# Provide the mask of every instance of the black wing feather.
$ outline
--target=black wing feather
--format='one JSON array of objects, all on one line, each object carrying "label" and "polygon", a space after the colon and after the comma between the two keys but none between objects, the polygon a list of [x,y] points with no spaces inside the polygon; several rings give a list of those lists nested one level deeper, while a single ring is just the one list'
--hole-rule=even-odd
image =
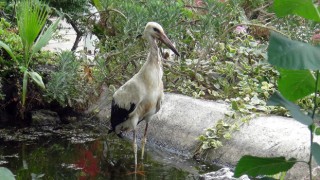
[{"label": "black wing feather", "polygon": [[134,103],[130,103],[130,107],[129,110],[124,108],[119,107],[119,105],[115,103],[114,99],[112,100],[111,111],[111,130],[108,132],[110,133],[114,131],[115,131],[116,126],[126,121],[127,120],[130,113],[133,112],[136,106]]}]

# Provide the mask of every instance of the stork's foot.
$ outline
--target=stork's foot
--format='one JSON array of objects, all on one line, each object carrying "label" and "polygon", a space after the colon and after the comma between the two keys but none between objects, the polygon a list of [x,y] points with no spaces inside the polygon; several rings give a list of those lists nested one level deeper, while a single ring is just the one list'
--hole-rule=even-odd
[{"label": "stork's foot", "polygon": [[138,164],[140,165],[135,165],[135,170],[132,172],[128,172],[127,175],[137,174],[138,175],[145,176],[144,165],[142,164]]}]

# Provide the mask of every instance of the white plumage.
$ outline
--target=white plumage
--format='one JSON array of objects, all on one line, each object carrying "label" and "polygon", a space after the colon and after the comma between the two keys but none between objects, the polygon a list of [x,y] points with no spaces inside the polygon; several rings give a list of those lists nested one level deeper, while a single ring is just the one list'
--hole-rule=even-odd
[{"label": "white plumage", "polygon": [[162,27],[158,23],[152,22],[148,22],[145,28],[143,36],[148,42],[150,47],[150,51],[144,64],[138,73],[136,74],[116,91],[113,96],[111,112],[111,130],[121,137],[121,132],[133,130],[134,134],[133,139],[133,145],[135,157],[135,165],[137,165],[137,155],[136,134],[135,130],[137,125],[140,121],[145,120],[146,124],[144,135],[142,142],[142,160],[144,153],[144,146],[146,142],[146,134],[149,120],[159,111],[163,97],[163,86],[162,77],[163,75],[161,58],[159,52],[156,40],[159,40],[168,46],[175,54],[179,56],[179,54],[171,42],[165,34]]}]

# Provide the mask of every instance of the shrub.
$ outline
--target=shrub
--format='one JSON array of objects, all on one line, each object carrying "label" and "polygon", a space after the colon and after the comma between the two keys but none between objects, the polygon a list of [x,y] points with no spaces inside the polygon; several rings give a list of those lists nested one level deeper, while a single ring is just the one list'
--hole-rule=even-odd
[{"label": "shrub", "polygon": [[59,61],[57,67],[55,71],[51,73],[47,85],[47,90],[45,96],[49,102],[54,100],[58,102],[63,108],[67,106],[77,108],[83,108],[88,102],[90,97],[92,97],[92,92],[94,89],[91,84],[87,82],[85,78],[85,74],[81,70],[81,64],[79,59],[77,59],[73,52],[69,51],[62,51],[59,56]]}]

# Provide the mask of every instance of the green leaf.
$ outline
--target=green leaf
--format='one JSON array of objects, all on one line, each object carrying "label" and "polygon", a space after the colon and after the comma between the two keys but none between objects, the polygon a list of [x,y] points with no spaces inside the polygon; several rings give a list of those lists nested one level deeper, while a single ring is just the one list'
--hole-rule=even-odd
[{"label": "green leaf", "polygon": [[43,89],[45,89],[45,85],[44,84],[41,76],[36,72],[28,72],[28,73],[32,79],[37,85]]},{"label": "green leaf", "polygon": [[282,17],[287,15],[292,14],[298,15],[304,18],[319,22],[320,20],[319,12],[312,0],[275,0],[273,5],[274,9],[275,12],[278,17]]},{"label": "green leaf", "polygon": [[311,146],[311,150],[312,154],[318,165],[320,165],[320,145],[317,143],[313,142]]},{"label": "green leaf", "polygon": [[313,133],[314,131],[315,135],[320,135],[320,127],[315,124],[311,124],[313,125],[309,126],[309,128]]},{"label": "green leaf", "polygon": [[94,5],[97,9],[99,11],[103,11],[104,9],[104,8],[100,0],[94,0],[92,1]]},{"label": "green leaf", "polygon": [[267,101],[267,105],[270,106],[282,106],[289,110],[292,117],[301,123],[306,125],[308,126],[312,124],[313,124],[313,120],[307,115],[300,111],[300,107],[291,102],[286,99],[277,91],[270,97],[271,98]]},{"label": "green leaf", "polygon": [[60,21],[62,17],[61,15],[54,23],[50,25],[46,31],[42,34],[41,34],[36,42],[32,48],[32,53],[36,53],[37,52],[43,47],[46,45],[47,45],[53,34],[57,28],[58,24]]},{"label": "green leaf", "polygon": [[292,158],[287,161],[284,157],[276,157],[270,158],[258,157],[246,155],[241,158],[238,163],[236,167],[234,177],[239,177],[244,174],[255,177],[259,175],[272,175],[276,174],[280,172],[288,171],[296,163],[296,159]]},{"label": "green leaf", "polygon": [[48,11],[47,6],[41,3],[40,1],[36,0],[22,0],[22,1],[18,3],[16,12],[18,28],[19,28],[19,33],[23,43],[25,47],[31,47],[33,43],[36,39],[43,27],[48,17]]},{"label": "green leaf", "polygon": [[302,70],[302,69],[319,70],[320,68],[320,47],[316,47],[308,44],[297,41],[291,40],[277,33],[272,32],[270,38],[268,50],[268,60],[270,64],[283,68],[287,69],[291,69]]},{"label": "green leaf", "polygon": [[6,51],[10,56],[13,60],[17,62],[16,58],[12,51],[10,47],[2,41],[0,39],[0,47],[4,48]]},{"label": "green leaf", "polygon": [[279,68],[278,70],[280,73],[280,77],[278,80],[278,86],[279,90],[284,97],[291,101],[295,101],[309,95],[313,93],[315,89],[315,79],[311,72],[308,70],[293,70],[283,69]]},{"label": "green leaf", "polygon": [[314,133],[317,135],[320,135],[320,127],[318,126],[316,126],[315,129]]},{"label": "green leaf", "polygon": [[0,167],[0,175],[1,179],[8,180],[15,180],[15,176],[14,175],[8,168],[4,167]]},{"label": "green leaf", "polygon": [[239,106],[237,102],[238,101],[232,101],[231,106],[232,104],[231,108],[232,106],[232,109],[237,111],[238,109],[239,111]]}]

